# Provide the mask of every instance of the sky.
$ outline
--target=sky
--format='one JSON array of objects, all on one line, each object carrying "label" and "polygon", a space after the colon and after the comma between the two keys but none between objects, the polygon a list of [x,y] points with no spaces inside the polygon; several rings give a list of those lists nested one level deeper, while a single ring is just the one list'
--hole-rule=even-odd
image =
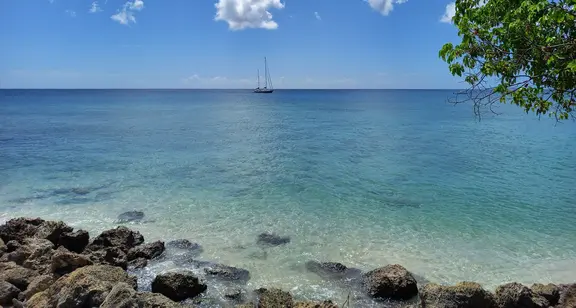
[{"label": "sky", "polygon": [[270,74],[275,88],[348,88],[395,89],[464,88],[462,80],[451,75],[446,64],[437,55],[444,42],[458,42],[457,30],[451,22],[455,5],[449,0],[132,0],[0,0],[0,88],[255,88],[258,68],[263,79],[264,57],[268,59]]}]

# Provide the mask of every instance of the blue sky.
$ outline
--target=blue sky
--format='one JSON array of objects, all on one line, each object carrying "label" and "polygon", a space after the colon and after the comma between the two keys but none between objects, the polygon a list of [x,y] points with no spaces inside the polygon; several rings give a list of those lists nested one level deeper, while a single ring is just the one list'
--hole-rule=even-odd
[{"label": "blue sky", "polygon": [[256,86],[256,68],[263,69],[263,57],[267,56],[275,88],[463,88],[461,80],[450,75],[445,63],[438,58],[438,51],[445,42],[457,41],[457,31],[449,20],[454,8],[447,0],[164,0],[99,0],[0,0],[0,88],[251,88]]}]

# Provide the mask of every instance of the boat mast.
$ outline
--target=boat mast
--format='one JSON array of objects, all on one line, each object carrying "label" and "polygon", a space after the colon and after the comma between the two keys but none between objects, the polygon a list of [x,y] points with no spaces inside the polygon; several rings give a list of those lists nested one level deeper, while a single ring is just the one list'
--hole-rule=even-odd
[{"label": "boat mast", "polygon": [[260,78],[259,73],[259,68],[257,71],[258,77],[257,75],[258,84],[258,88],[260,88],[260,80],[259,76]]},{"label": "boat mast", "polygon": [[267,88],[268,80],[268,73],[267,64],[266,57],[264,58],[265,62],[265,87],[263,88]]}]

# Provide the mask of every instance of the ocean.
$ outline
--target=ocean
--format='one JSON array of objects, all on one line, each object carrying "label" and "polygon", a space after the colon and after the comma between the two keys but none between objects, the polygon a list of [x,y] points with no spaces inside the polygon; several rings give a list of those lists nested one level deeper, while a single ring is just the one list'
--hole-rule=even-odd
[{"label": "ocean", "polygon": [[[344,300],[347,289],[307,271],[304,265],[309,260],[332,261],[366,271],[395,262],[416,274],[420,283],[433,282],[451,285],[460,281],[476,281],[490,289],[509,281],[566,283],[576,281],[576,122],[557,123],[546,116],[540,119],[508,104],[498,108],[500,115],[486,114],[478,121],[470,104],[453,105],[446,102],[455,92],[448,90],[277,90],[273,94],[259,95],[247,90],[0,90],[0,224],[13,217],[28,216],[60,220],[94,234],[116,226],[116,217],[124,211],[143,210],[145,220],[127,225],[143,234],[148,241],[186,238],[204,246],[200,259],[248,269],[251,275],[247,288],[279,286],[301,298]],[[255,244],[258,235],[264,231],[290,237],[290,244],[264,249]],[[145,285],[156,272],[176,267],[175,263],[159,262],[138,274]]]}]

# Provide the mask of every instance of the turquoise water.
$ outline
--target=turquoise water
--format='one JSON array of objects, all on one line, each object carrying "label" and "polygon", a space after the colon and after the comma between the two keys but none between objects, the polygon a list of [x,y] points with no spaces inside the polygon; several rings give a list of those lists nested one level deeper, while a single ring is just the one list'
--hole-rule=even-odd
[{"label": "turquoise water", "polygon": [[[58,90],[0,90],[0,221],[19,216],[39,216],[49,219],[60,219],[95,233],[113,226],[117,215],[125,210],[142,209],[148,221],[131,225],[149,240],[186,238],[203,244],[202,258],[251,270],[250,287],[276,285],[307,298],[342,297],[343,291],[303,269],[303,263],[312,259],[336,261],[365,270],[398,262],[426,280],[447,284],[470,279],[491,288],[503,282],[574,282],[576,267],[576,123],[555,124],[554,120],[535,118],[507,105],[499,109],[501,116],[486,115],[479,123],[468,105],[453,106],[446,103],[453,91],[277,91],[270,95],[256,95],[248,91]],[[260,251],[255,244],[257,235],[265,230],[292,237],[288,245]],[[167,270],[172,264],[158,264],[151,271]],[[82,194],[70,189],[83,188]]]}]

